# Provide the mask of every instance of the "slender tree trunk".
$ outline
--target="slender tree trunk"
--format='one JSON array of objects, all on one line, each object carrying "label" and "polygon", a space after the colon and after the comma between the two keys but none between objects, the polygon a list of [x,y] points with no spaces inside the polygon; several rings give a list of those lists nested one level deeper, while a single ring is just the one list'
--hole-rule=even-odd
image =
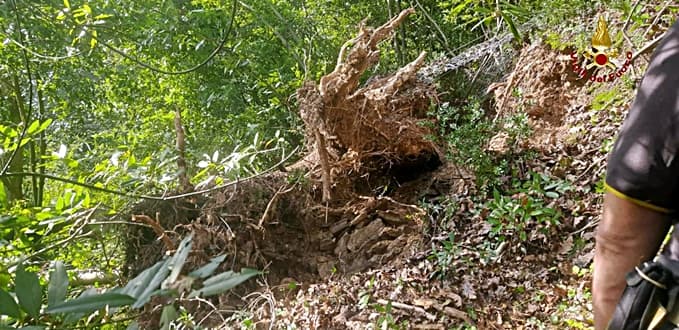
[{"label": "slender tree trunk", "polygon": [[[9,104],[9,121],[14,124],[16,129],[20,130],[20,124],[24,122],[23,99],[18,77],[14,75],[11,87],[12,87]],[[1,178],[3,183],[8,203],[11,204],[16,201],[24,198],[22,186],[23,180],[23,176],[16,176],[14,177],[5,177]],[[8,168],[9,172],[22,172],[24,167],[24,161],[23,148],[20,144],[20,141],[17,141],[17,147],[18,149]],[[4,166],[4,162],[9,161],[9,156],[13,153],[9,152],[5,152],[2,166]]]},{"label": "slender tree trunk", "polygon": [[[407,51],[406,44],[406,28],[404,23],[398,27],[398,31],[401,37],[399,38],[395,36],[394,40],[397,42],[400,42],[399,49],[401,50],[399,54],[399,66],[403,66],[407,63],[406,60],[406,55]],[[396,5],[397,3],[397,12],[401,11],[403,7],[402,6],[401,0],[397,0]]]},{"label": "slender tree trunk", "polygon": [[[392,39],[392,43],[396,56],[397,61],[399,66],[401,66],[404,64],[401,46],[398,35],[394,34]],[[394,18],[394,13],[400,13],[400,2],[395,4],[394,0],[387,0],[387,6],[389,18],[390,19]],[[397,7],[395,11],[393,9],[394,5]]]}]

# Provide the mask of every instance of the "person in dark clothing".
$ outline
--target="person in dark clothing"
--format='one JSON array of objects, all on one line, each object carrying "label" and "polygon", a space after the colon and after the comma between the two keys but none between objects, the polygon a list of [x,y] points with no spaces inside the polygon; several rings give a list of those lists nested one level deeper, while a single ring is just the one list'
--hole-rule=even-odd
[{"label": "person in dark clothing", "polygon": [[[654,52],[647,70],[642,80],[631,108],[608,159],[605,184],[607,190],[604,200],[602,219],[597,228],[592,289],[595,329],[605,329],[613,313],[626,284],[624,276],[636,266],[655,257],[670,227],[679,203],[679,21],[672,26]],[[669,253],[679,258],[679,246],[671,247]]]}]

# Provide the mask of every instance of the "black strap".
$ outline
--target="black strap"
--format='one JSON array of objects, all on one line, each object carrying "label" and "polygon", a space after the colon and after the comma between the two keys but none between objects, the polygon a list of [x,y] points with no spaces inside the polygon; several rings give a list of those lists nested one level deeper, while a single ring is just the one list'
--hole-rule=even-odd
[{"label": "black strap", "polygon": [[668,287],[674,282],[673,277],[670,271],[658,262],[647,262],[626,275],[627,285],[620,300],[617,305],[613,316],[608,326],[609,330],[647,330],[660,305],[667,306],[668,299],[667,290],[662,287]]}]

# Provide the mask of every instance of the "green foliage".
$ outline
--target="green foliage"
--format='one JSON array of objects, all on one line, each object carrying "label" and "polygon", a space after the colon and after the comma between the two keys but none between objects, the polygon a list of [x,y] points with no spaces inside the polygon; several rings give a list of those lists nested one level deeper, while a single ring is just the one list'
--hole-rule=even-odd
[{"label": "green foliage", "polygon": [[459,256],[459,249],[456,244],[454,233],[450,232],[448,235],[447,239],[442,241],[438,249],[436,244],[432,243],[432,250],[428,258],[430,260],[436,265],[436,273],[439,278],[445,277],[449,271],[452,271],[454,263]]},{"label": "green foliage", "polygon": [[[82,292],[78,297],[66,300],[68,293],[68,278],[63,263],[55,262],[47,283],[47,305],[41,313],[43,305],[43,288],[36,273],[24,270],[23,262],[18,265],[14,282],[16,299],[5,290],[0,290],[0,314],[10,317],[10,326],[33,325],[56,326],[84,322],[88,324],[106,324],[111,314],[118,312],[117,307],[127,306],[133,310],[140,309],[154,296],[165,296],[169,302],[164,306],[161,323],[167,328],[180,317],[173,304],[179,301],[179,295],[183,292],[192,290],[186,299],[200,296],[205,297],[225,292],[254,276],[263,274],[259,271],[245,268],[240,272],[229,271],[213,275],[225,256],[216,257],[209,263],[191,272],[185,276],[180,275],[187,257],[191,249],[192,236],[188,235],[180,244],[175,254],[159,262],[142,272],[123,287],[110,289],[100,293],[91,289]],[[199,286],[198,279],[204,279]],[[104,311],[93,317],[97,311]],[[24,317],[25,312],[30,318]]]},{"label": "green foliage", "polygon": [[26,271],[22,263],[17,267],[15,280],[16,294],[19,304],[24,311],[34,318],[39,316],[42,298],[42,289],[38,277],[36,273]]},{"label": "green foliage", "polygon": [[537,227],[539,231],[545,233],[550,226],[558,224],[561,215],[558,210],[546,203],[573,189],[572,185],[564,181],[552,179],[543,174],[531,173],[530,180],[514,182],[513,189],[506,194],[501,194],[498,190],[494,190],[492,199],[486,202],[484,206],[489,212],[487,220],[491,226],[489,236],[503,242],[509,237],[517,237],[522,241],[528,240],[531,232]]},{"label": "green foliage", "polygon": [[0,290],[0,315],[6,315],[12,318],[18,319],[21,317],[21,313],[17,304],[13,297],[8,293],[4,290]]},{"label": "green foliage", "polygon": [[[531,133],[526,115],[518,114],[495,121],[488,117],[481,105],[481,100],[473,98],[461,106],[453,106],[448,103],[444,103],[432,114],[436,120],[438,128],[438,134],[442,137],[449,147],[449,151],[447,155],[454,163],[462,165],[474,171],[476,177],[477,185],[490,192],[492,188],[501,184],[501,179],[510,174],[509,161],[512,157],[531,157],[530,153],[515,155],[513,146],[519,139],[527,137]],[[496,159],[486,151],[489,140],[499,132],[507,133],[509,149],[502,159]]]},{"label": "green foliage", "polygon": [[526,241],[529,233],[528,226],[536,224],[543,225],[557,224],[559,216],[558,212],[552,208],[545,205],[543,201],[529,196],[519,199],[512,198],[512,196],[502,195],[495,189],[493,199],[488,202],[486,206],[490,211],[487,220],[491,224],[490,238],[496,237],[501,241],[505,241],[507,236],[513,236],[517,235],[522,241]]}]

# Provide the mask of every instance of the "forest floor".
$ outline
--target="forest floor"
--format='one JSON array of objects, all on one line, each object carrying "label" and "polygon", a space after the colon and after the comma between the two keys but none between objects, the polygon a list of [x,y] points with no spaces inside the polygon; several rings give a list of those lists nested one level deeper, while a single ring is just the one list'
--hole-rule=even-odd
[{"label": "forest floor", "polygon": [[[487,116],[495,116],[495,120],[525,114],[531,133],[512,139],[512,126],[507,124],[491,138],[485,149],[488,156],[506,164],[511,170],[501,178],[506,190],[479,199],[481,189],[473,181],[460,179],[454,165],[443,166],[428,176],[429,182],[448,182],[449,196],[424,200],[421,205],[429,214],[421,231],[424,239],[409,247],[410,252],[381,266],[346,276],[335,272],[321,281],[306,283],[289,280],[268,285],[267,292],[245,297],[251,312],[284,328],[353,329],[388,328],[437,329],[589,329],[592,325],[590,286],[595,228],[601,212],[602,186],[606,157],[618,129],[633,99],[634,90],[648,61],[647,55],[636,58],[633,66],[614,82],[592,82],[577,76],[572,67],[571,54],[575,49],[535,41],[521,50],[514,67],[504,81],[491,85],[492,101],[483,109]],[[622,26],[624,18],[614,18],[612,25]],[[648,34],[643,39],[650,42],[656,35]]]},{"label": "forest floor", "polygon": [[[507,160],[515,170],[503,178],[508,188],[503,195],[482,200],[477,197],[480,189],[468,180],[455,180],[457,171],[445,166],[431,174],[435,181],[453,181],[453,197],[425,202],[429,222],[423,229],[426,242],[412,248],[412,254],[392,261],[380,267],[346,277],[338,275],[319,283],[271,285],[271,290],[279,292],[266,301],[266,308],[275,308],[276,323],[297,328],[392,328],[437,329],[462,328],[495,329],[586,328],[592,326],[590,287],[594,229],[600,214],[601,186],[606,154],[631,98],[630,90],[620,93],[623,82],[597,85],[580,80],[572,71],[569,51],[558,52],[541,42],[535,42],[522,50],[515,68],[504,82],[492,86],[495,99],[487,113],[510,117],[521,111],[526,113],[532,134],[512,141],[501,131],[491,138],[487,148],[488,156]],[[558,222],[551,222],[540,216],[553,210],[560,214]]]}]

